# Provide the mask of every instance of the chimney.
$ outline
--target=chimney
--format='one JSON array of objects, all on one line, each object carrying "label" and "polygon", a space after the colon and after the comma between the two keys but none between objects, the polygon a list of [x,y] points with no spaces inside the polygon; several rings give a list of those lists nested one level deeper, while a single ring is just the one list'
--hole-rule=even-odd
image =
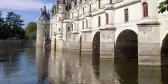
[{"label": "chimney", "polygon": [[42,15],[42,13],[43,9],[41,7],[40,9],[40,15]]}]

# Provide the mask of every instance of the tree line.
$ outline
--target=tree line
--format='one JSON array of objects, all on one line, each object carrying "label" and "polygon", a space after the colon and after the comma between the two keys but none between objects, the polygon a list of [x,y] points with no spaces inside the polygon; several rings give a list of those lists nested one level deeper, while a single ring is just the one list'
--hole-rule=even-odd
[{"label": "tree line", "polygon": [[35,22],[30,22],[25,29],[23,28],[24,22],[25,21],[21,19],[21,15],[17,14],[14,12],[8,12],[6,16],[7,17],[2,17],[2,12],[0,12],[0,39],[31,39],[35,40],[36,38],[36,31],[37,27],[36,29],[37,26]]}]

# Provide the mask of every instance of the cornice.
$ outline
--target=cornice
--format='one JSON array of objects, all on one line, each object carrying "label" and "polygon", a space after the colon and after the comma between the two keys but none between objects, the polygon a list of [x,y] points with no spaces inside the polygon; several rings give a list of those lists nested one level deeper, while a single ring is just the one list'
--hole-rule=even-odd
[{"label": "cornice", "polygon": [[70,32],[72,33],[70,34],[79,34],[79,32],[75,30]]},{"label": "cornice", "polygon": [[92,32],[92,29],[82,29],[81,32]]},{"label": "cornice", "polygon": [[106,12],[104,11],[106,10],[100,9],[99,10],[92,12],[92,16],[98,15]]},{"label": "cornice", "polygon": [[[129,5],[131,5],[142,1],[140,0],[134,0],[127,2],[123,2],[117,3],[115,4],[114,2],[114,9],[118,9]],[[119,5],[118,6],[118,4],[119,4]]]}]

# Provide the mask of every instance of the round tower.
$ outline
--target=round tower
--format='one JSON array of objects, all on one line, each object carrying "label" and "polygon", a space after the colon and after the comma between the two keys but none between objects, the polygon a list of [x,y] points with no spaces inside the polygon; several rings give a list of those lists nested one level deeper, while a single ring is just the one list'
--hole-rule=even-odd
[{"label": "round tower", "polygon": [[62,21],[66,19],[65,15],[66,17],[66,5],[65,0],[57,0],[57,7],[58,7],[57,11],[58,11],[56,15],[57,15],[57,27],[56,32],[57,30],[58,36],[57,34],[58,39],[62,39],[63,35],[63,25]]},{"label": "round tower", "polygon": [[36,42],[36,46],[40,46],[43,47],[45,39],[49,38],[49,34],[50,22],[50,16],[48,12],[47,14],[46,7],[45,5],[43,9],[41,7],[41,12],[40,16],[37,21],[37,33]]}]

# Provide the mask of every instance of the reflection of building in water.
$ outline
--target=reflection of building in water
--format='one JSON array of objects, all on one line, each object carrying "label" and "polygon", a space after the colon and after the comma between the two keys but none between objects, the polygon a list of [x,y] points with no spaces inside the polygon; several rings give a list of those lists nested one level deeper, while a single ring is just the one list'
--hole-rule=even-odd
[{"label": "reflection of building in water", "polygon": [[64,84],[65,83],[70,84],[83,83],[94,84],[98,84],[95,82],[98,82],[94,75],[92,66],[90,65],[86,65],[87,64],[86,62],[88,61],[85,61],[85,64],[83,64],[80,68],[79,64],[79,60],[76,60],[80,58],[76,56],[79,56],[79,53],[73,54],[75,53],[71,54],[70,52],[66,51],[65,50],[63,54],[61,51],[57,51],[55,55],[54,54],[53,52],[51,55],[49,61],[48,74],[48,78],[50,83]]},{"label": "reflection of building in water", "polygon": [[[161,80],[161,68],[159,67],[145,66],[139,66],[138,69],[139,67],[138,71],[139,69],[138,75],[139,73],[138,78],[138,84],[168,84],[168,82],[166,83],[165,81]],[[166,73],[163,74],[168,75]]]},{"label": "reflection of building in water", "polygon": [[36,47],[36,67],[38,78],[38,82],[39,84],[43,84],[48,75],[48,60],[50,51],[44,50],[44,49],[40,47]]},{"label": "reflection of building in water", "polygon": [[58,83],[62,81],[63,79],[62,80],[63,76],[62,74],[64,71],[63,67],[64,69],[63,65],[64,63],[63,62],[65,61],[62,61],[62,54],[61,53],[63,52],[52,52],[49,59],[48,75],[48,79],[50,83]]},{"label": "reflection of building in water", "polygon": [[119,84],[138,84],[138,62],[137,64],[138,60],[136,59],[117,59],[115,60],[114,61],[115,68],[116,76],[115,74],[117,80],[121,83]]}]

